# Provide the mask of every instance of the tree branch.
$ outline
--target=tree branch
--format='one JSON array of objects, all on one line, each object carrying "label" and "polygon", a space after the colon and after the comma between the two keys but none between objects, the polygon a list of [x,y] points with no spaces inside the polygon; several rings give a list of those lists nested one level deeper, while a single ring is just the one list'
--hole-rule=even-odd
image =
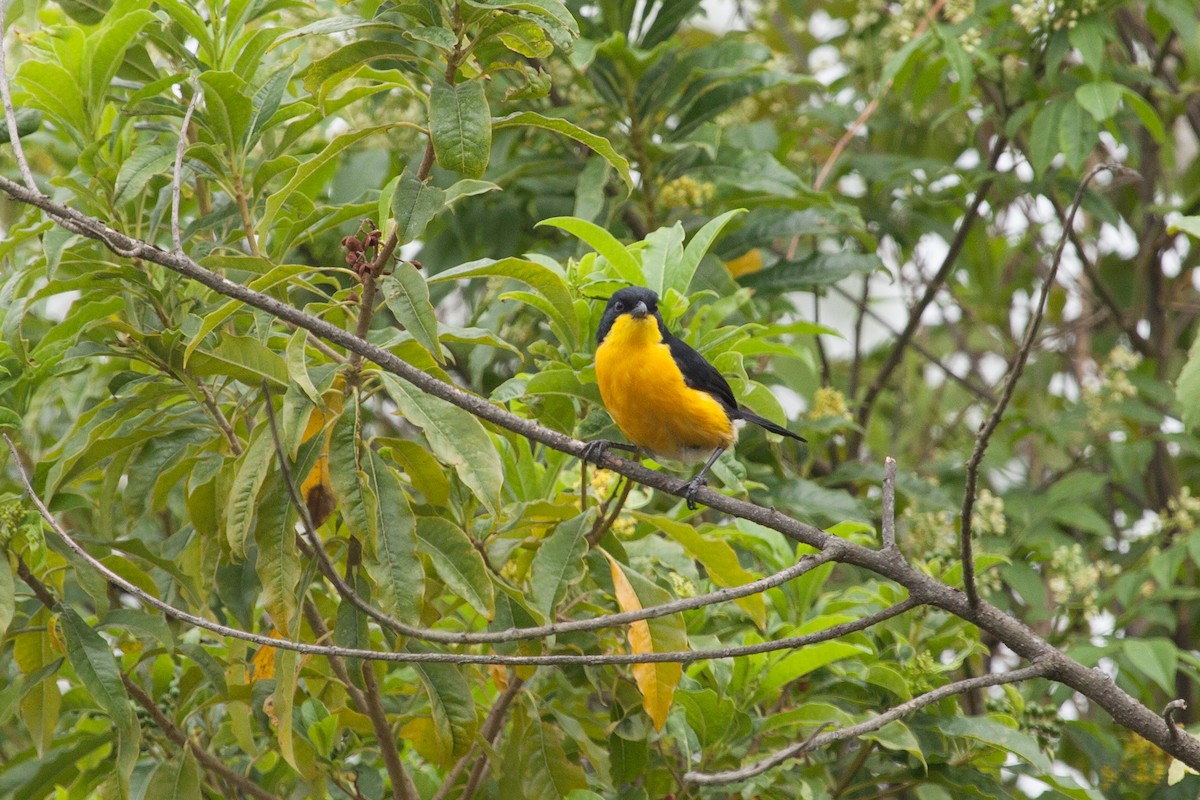
[{"label": "tree branch", "polygon": [[[982,629],[1026,660],[1050,663],[1047,676],[1083,694],[1108,712],[1117,724],[1128,728],[1192,768],[1200,770],[1200,741],[1183,730],[1173,734],[1160,714],[1134,699],[1110,678],[1067,657],[1022,622],[982,600],[973,607],[963,593],[932,578],[893,554],[844,541],[770,508],[733,498],[706,488],[697,493],[697,499],[717,511],[754,522],[820,550],[840,541],[840,562],[864,568],[907,587],[912,601],[934,605]],[[16,182],[0,177],[0,189],[12,198],[41,208],[69,230],[99,241],[119,255],[142,258],[194,280],[220,294],[264,311],[279,319],[305,329],[369,360],[422,390],[516,434],[581,459],[588,444],[515,415],[485,399],[442,381],[412,366],[389,351],[358,338],[343,329],[209,271],[186,256],[166,252],[146,242],[132,238]],[[602,465],[651,488],[683,497],[688,483],[605,453],[597,461]],[[446,659],[445,654],[390,653],[363,653],[344,648],[331,648],[338,655],[414,662],[430,655]],[[273,646],[283,646],[280,641],[226,628],[218,632]],[[188,614],[179,618],[205,628],[213,623]],[[632,663],[627,655],[612,655],[603,663]],[[505,663],[496,656],[471,656],[484,663]],[[984,187],[980,188],[970,217],[977,215]],[[104,567],[88,556],[94,567]]]},{"label": "tree branch", "polygon": [[193,78],[192,85],[193,93],[182,122],[181,126],[172,176],[172,192],[171,223],[172,239],[175,252],[179,253],[183,252],[179,215],[180,207],[183,159],[188,142],[187,137],[190,123],[201,93],[198,82]]},{"label": "tree branch", "polygon": [[[905,351],[920,325],[923,313],[933,301],[953,270],[980,213],[981,208],[994,183],[994,177],[988,177],[977,189],[953,239],[938,271],[928,284],[922,296],[909,310],[908,321],[866,393],[859,407],[856,417],[860,430],[851,437],[848,450],[853,455],[861,446],[874,404],[895,369],[901,363]],[[999,159],[1007,146],[1008,139],[1001,134],[995,139],[986,169],[988,173],[994,172]]]},{"label": "tree branch", "polygon": [[7,0],[0,0],[0,97],[2,101],[6,124],[17,165],[27,188],[35,192],[39,191],[25,156],[20,140],[6,67],[6,48],[5,44]]},{"label": "tree branch", "polygon": [[1054,284],[1071,227],[1088,185],[1100,172],[1107,171],[1115,173],[1133,172],[1117,164],[1101,164],[1092,168],[1081,181],[1073,201],[1063,222],[1063,229],[1056,247],[1049,270],[1044,280],[1034,312],[1012,366],[1009,371],[1000,397],[988,419],[981,425],[972,454],[966,466],[966,484],[960,522],[960,551],[962,563],[964,588],[970,604],[974,607],[979,602],[974,572],[972,530],[972,516],[980,467],[991,437],[1000,422],[1022,374],[1043,319],[1047,298]]},{"label": "tree branch", "polygon": [[754,777],[781,763],[809,751],[880,729],[891,722],[947,697],[985,687],[1017,682],[1047,676],[1050,671],[1050,664],[1043,662],[1038,662],[1028,667],[1005,673],[991,674],[957,681],[937,688],[896,706],[869,720],[824,734],[811,737],[804,742],[788,747],[766,758],[736,770],[713,773],[689,772],[684,777],[686,782],[698,785],[720,785]]}]

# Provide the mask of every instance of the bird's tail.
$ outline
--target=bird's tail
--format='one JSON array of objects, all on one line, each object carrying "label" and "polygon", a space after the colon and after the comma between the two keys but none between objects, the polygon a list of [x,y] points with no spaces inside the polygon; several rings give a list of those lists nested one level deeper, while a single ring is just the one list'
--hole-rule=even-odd
[{"label": "bird's tail", "polygon": [[736,413],[738,418],[755,424],[771,432],[803,442],[807,441],[805,438],[767,419],[745,409],[739,408]]}]

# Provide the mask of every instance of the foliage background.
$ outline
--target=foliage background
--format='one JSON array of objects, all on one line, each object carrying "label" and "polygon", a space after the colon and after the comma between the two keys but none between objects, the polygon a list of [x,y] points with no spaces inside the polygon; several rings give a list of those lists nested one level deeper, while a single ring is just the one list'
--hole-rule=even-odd
[{"label": "foliage background", "polygon": [[[386,346],[407,361],[557,430],[584,438],[613,434],[591,377],[591,340],[602,297],[629,279],[662,288],[667,319],[725,372],[746,404],[809,438],[804,449],[750,432],[716,470],[725,492],[741,494],[861,543],[876,544],[883,456],[899,460],[900,549],[927,572],[955,585],[964,466],[1025,328],[1081,175],[1102,160],[1129,166],[1139,181],[1099,178],[1084,197],[1031,359],[985,460],[975,519],[981,594],[1155,709],[1177,696],[1196,706],[1197,521],[1196,367],[1182,371],[1196,313],[1195,254],[1200,28],[1191,2],[766,2],[738,7],[732,32],[691,1],[330,3],[26,2],[6,8],[8,60],[21,139],[36,181],[49,194],[129,235],[172,248],[172,173],[182,119],[195,98],[181,176],[180,243],[201,264]],[[295,524],[265,411],[268,396],[311,509],[329,513],[318,531],[339,570],[363,596],[409,624],[471,632],[589,617],[745,582],[791,565],[800,553],[779,534],[680,503],[589,470],[587,490],[611,517],[581,506],[579,462],[460,411],[152,264],[118,257],[19,203],[3,203],[0,399],[40,492],[65,526],[114,572],[173,605],[244,630],[386,650],[427,647],[372,623],[322,577]],[[200,763],[205,752],[269,796],[776,797],[1195,797],[1196,777],[1166,783],[1167,757],[1062,685],[1038,681],[942,701],[873,733],[725,788],[683,784],[683,772],[729,770],[810,736],[820,724],[851,725],[949,680],[1013,667],[1016,658],[961,619],[927,608],[815,647],[642,671],[608,665],[506,669],[302,659],[210,636],[131,602],[45,532],[8,464],[0,530],[0,797],[214,795],[248,790]],[[901,599],[904,590],[863,570],[829,564],[761,595],[654,620],[639,634],[609,629],[459,651],[585,654],[755,644],[854,620]],[[360,276],[377,251],[362,220],[399,233],[401,260],[376,280]]]}]

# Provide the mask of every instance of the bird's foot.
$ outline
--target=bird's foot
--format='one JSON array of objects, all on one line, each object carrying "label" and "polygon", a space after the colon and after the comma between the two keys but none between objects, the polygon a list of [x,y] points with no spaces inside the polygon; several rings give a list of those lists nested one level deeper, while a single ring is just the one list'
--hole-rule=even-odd
[{"label": "bird's foot", "polygon": [[701,488],[707,486],[707,480],[703,475],[699,475],[686,484],[686,491],[684,496],[688,510],[697,510],[697,505],[695,496]]},{"label": "bird's foot", "polygon": [[626,451],[632,454],[637,454],[637,448],[623,443],[606,440],[593,440],[587,443],[582,455],[583,460],[599,464],[599,460],[607,453],[609,449],[618,449]]}]

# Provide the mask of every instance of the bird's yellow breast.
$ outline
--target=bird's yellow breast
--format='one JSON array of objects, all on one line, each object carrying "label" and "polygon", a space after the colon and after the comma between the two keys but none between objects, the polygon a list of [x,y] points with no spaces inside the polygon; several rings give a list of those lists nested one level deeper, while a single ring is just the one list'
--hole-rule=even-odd
[{"label": "bird's yellow breast", "polygon": [[735,430],[723,406],[709,393],[689,388],[667,345],[663,341],[656,319],[652,315],[639,319],[624,314],[617,319],[596,351],[596,374],[603,401],[614,421],[629,440],[657,457],[687,462],[702,461],[717,447],[730,448],[735,441]]}]

